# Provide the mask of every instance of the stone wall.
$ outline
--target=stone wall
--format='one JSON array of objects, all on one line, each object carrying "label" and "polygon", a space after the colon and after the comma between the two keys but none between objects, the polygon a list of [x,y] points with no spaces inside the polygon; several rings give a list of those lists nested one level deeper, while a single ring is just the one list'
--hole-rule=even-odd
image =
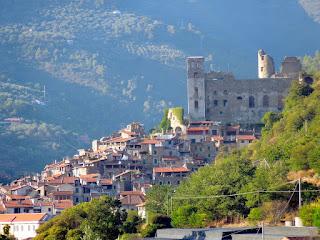
[{"label": "stone wall", "polygon": [[223,123],[257,124],[261,122],[261,119],[266,112],[270,111],[277,112],[282,110],[283,106],[283,101],[287,94],[292,81],[291,79],[285,78],[256,79],[250,80],[237,80],[228,78],[230,79],[218,80],[206,79],[205,83],[206,111],[206,119],[208,120],[219,121]]}]

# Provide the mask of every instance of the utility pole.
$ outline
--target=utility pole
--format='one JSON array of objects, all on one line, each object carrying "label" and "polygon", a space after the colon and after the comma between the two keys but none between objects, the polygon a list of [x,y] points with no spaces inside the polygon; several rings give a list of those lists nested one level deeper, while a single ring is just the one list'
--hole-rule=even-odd
[{"label": "utility pole", "polygon": [[301,189],[301,179],[300,177],[298,181],[298,185],[299,191],[298,189],[299,193],[299,210],[301,208],[302,204]]}]

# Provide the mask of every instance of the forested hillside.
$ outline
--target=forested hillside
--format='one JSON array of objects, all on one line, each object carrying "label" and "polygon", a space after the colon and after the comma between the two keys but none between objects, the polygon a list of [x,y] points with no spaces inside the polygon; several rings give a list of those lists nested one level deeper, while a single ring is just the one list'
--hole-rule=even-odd
[{"label": "forested hillside", "polygon": [[66,154],[71,154],[77,149],[74,149],[86,143],[80,141],[79,135],[73,132],[65,130],[61,126],[46,122],[47,120],[44,116],[42,119],[39,115],[46,106],[46,102],[44,98],[43,91],[39,85],[26,82],[23,85],[3,74],[0,77],[0,149],[1,153],[0,158],[0,182],[6,182],[20,175],[30,173],[30,170],[39,171],[43,168],[46,159],[59,159]]}]

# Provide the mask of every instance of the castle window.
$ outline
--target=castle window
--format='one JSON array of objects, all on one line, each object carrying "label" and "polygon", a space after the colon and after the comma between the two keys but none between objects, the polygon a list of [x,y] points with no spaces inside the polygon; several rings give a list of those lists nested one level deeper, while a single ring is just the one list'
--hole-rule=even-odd
[{"label": "castle window", "polygon": [[226,107],[228,102],[228,100],[224,100],[223,103],[224,107]]},{"label": "castle window", "polygon": [[237,100],[242,100],[243,99],[240,95],[239,97],[238,95]]},{"label": "castle window", "polygon": [[214,100],[214,105],[215,107],[218,106],[218,100]]},{"label": "castle window", "polygon": [[217,95],[217,91],[214,91],[213,94],[216,95]]},{"label": "castle window", "polygon": [[265,67],[261,67],[261,70],[259,71],[263,72],[264,68]]},{"label": "castle window", "polygon": [[253,96],[250,96],[249,99],[249,108],[254,108],[255,106],[255,100]]},{"label": "castle window", "polygon": [[269,97],[266,95],[264,95],[263,98],[263,107],[269,107]]},{"label": "castle window", "polygon": [[194,72],[194,78],[197,78],[198,76],[198,72]]},{"label": "castle window", "polygon": [[226,90],[225,89],[223,93],[226,95],[228,94],[228,91]]},{"label": "castle window", "polygon": [[198,101],[194,101],[194,108],[196,109],[200,108],[199,107]]},{"label": "castle window", "polygon": [[194,94],[197,99],[198,97],[198,87],[195,87],[194,90]]},{"label": "castle window", "polygon": [[220,115],[224,114],[222,113],[224,112],[220,111]]},{"label": "castle window", "polygon": [[261,57],[262,61],[264,61],[265,56],[263,54]]}]

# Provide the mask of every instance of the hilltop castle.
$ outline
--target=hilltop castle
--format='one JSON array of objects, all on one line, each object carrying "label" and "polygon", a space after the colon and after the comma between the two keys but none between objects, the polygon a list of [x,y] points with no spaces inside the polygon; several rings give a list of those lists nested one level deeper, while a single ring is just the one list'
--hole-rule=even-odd
[{"label": "hilltop castle", "polygon": [[299,78],[302,68],[300,60],[296,57],[285,57],[281,65],[280,71],[276,73],[273,58],[267,54],[262,50],[258,50],[258,79],[235,79],[232,73],[210,71],[212,72],[205,72],[204,67],[204,57],[201,56],[187,57],[187,70],[188,112],[191,120],[208,120],[217,121],[226,124],[230,123],[249,124],[256,124],[261,123],[261,119],[265,113],[269,111],[278,112],[282,110],[283,106],[283,100],[287,93],[292,81]]}]

